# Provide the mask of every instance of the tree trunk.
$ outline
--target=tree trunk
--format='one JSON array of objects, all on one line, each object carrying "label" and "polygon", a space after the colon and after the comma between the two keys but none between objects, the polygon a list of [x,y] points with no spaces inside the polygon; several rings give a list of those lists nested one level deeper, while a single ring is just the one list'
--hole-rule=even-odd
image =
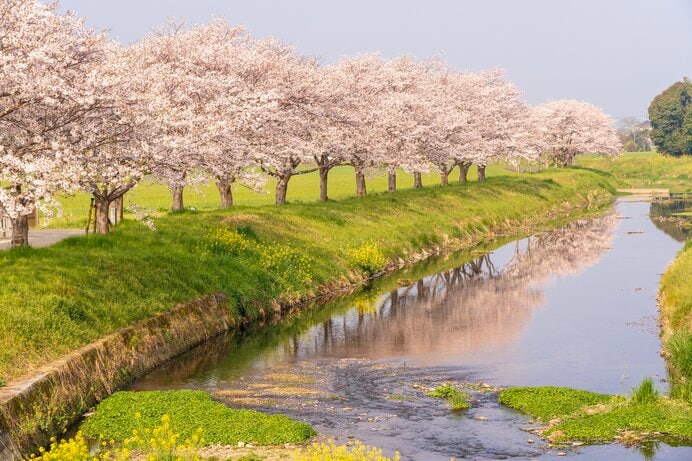
[{"label": "tree trunk", "polygon": [[291,173],[287,173],[277,177],[276,195],[275,204],[278,205],[284,205],[286,202],[288,183],[291,177]]},{"label": "tree trunk", "polygon": [[468,172],[470,168],[471,164],[471,163],[466,162],[463,162],[459,163],[459,182],[467,182],[468,180]]},{"label": "tree trunk", "polygon": [[442,186],[448,186],[450,170],[448,169],[446,165],[440,167],[440,174],[441,182]]},{"label": "tree trunk", "polygon": [[355,173],[356,181],[356,193],[358,197],[362,197],[367,195],[365,175],[362,170],[357,168]]},{"label": "tree trunk", "polygon": [[233,207],[233,202],[232,185],[233,181],[229,180],[221,180],[217,179],[215,182],[218,190],[220,194],[221,202],[221,208],[225,209]]},{"label": "tree trunk", "polygon": [[415,172],[413,173],[414,179],[414,189],[420,189],[423,187],[422,180],[422,176],[421,172]]},{"label": "tree trunk", "polygon": [[175,212],[184,211],[184,203],[183,196],[184,186],[180,185],[172,185],[170,188],[173,198],[172,211]]},{"label": "tree trunk", "polygon": [[12,231],[11,242],[12,247],[29,246],[28,231],[29,233],[28,215],[20,215],[15,218],[11,218]]},{"label": "tree trunk", "polygon": [[100,195],[95,197],[95,232],[99,234],[107,234],[109,231],[110,223],[108,214],[110,202],[106,197]]},{"label": "tree trunk", "polygon": [[484,181],[486,178],[485,172],[486,166],[484,165],[478,165],[478,181]]},{"label": "tree trunk", "polygon": [[396,173],[395,171],[393,172],[389,172],[388,175],[388,192],[396,192],[397,184],[397,180]]},{"label": "tree trunk", "polygon": [[328,180],[329,168],[325,167],[319,167],[320,185],[320,201],[328,201]]}]

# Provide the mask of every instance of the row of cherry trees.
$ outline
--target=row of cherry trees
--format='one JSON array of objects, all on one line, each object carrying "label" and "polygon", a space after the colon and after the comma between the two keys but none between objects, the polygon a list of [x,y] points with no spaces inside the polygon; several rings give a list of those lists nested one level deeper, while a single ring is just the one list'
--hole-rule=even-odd
[{"label": "row of cherry trees", "polygon": [[276,204],[284,204],[291,177],[319,170],[321,200],[328,200],[327,178],[331,168],[347,163],[355,169],[357,195],[366,195],[366,170],[375,167],[388,170],[390,191],[396,190],[396,171],[413,172],[416,188],[421,186],[421,172],[439,171],[442,183],[447,185],[450,172],[458,165],[462,182],[472,164],[477,164],[481,181],[489,162],[546,161],[565,165],[584,152],[616,154],[620,144],[610,118],[592,105],[574,100],[557,101],[534,107],[525,104],[518,89],[504,78],[503,71],[455,72],[438,60],[418,61],[408,56],[387,60],[372,54],[345,57],[333,65],[323,66],[276,39],[254,39],[244,28],[219,19],[187,29],[173,22],[132,46],[122,46],[86,26],[73,14],[57,15],[55,7],[35,0],[0,0],[0,206],[13,222],[15,244],[27,244],[27,218],[38,206],[45,214],[56,208],[56,194],[80,190],[88,191],[95,198],[97,232],[108,233],[108,206],[149,175],[167,184],[173,194],[173,210],[183,209],[183,188],[212,178],[219,190],[222,208],[233,205],[232,185],[237,183],[260,191],[268,175],[276,180]]}]

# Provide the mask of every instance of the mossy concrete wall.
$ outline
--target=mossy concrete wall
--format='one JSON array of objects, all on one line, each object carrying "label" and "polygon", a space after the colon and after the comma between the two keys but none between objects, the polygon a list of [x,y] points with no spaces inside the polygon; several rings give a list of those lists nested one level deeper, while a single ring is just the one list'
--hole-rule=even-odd
[{"label": "mossy concrete wall", "polygon": [[221,333],[236,327],[224,294],[214,294],[195,301],[179,305],[167,312],[145,320],[112,334],[44,367],[28,379],[12,383],[7,387],[0,388],[0,461],[17,460],[30,455],[39,447],[48,445],[50,437],[63,431],[81,417],[83,413],[105,397],[164,362]]}]

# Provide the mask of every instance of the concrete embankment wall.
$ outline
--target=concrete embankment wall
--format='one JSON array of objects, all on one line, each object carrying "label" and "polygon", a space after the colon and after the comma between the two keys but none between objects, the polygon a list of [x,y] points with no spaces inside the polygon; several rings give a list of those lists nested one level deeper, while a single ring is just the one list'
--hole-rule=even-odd
[{"label": "concrete embankment wall", "polygon": [[27,457],[39,447],[47,445],[51,436],[62,432],[79,418],[84,412],[115,391],[159,365],[203,342],[236,326],[224,294],[216,294],[207,296],[195,301],[179,305],[167,312],[145,320],[108,336],[50,364],[33,374],[31,378],[0,389],[0,461],[15,460]]}]

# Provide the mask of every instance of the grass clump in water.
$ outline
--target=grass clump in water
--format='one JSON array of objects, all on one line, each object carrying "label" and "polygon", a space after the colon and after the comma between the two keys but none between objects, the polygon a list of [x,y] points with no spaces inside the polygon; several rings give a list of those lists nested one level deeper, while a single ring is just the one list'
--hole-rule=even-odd
[{"label": "grass clump in water", "polygon": [[132,436],[138,425],[145,427],[155,427],[164,415],[168,415],[171,429],[183,439],[192,438],[201,429],[206,445],[218,444],[235,445],[239,442],[254,443],[260,445],[270,445],[305,442],[316,434],[309,424],[293,420],[283,415],[268,415],[257,411],[232,409],[212,400],[208,394],[202,391],[180,390],[174,391],[118,392],[97,405],[96,412],[85,421],[80,430],[88,437],[96,439],[110,439],[121,442]]},{"label": "grass clump in water", "polygon": [[653,381],[649,376],[642,381],[638,387],[632,389],[632,394],[630,399],[633,404],[652,404],[657,402],[660,396],[658,391],[655,386]]},{"label": "grass clump in water", "polygon": [[542,421],[546,421],[571,414],[586,406],[608,403],[614,396],[604,394],[600,394],[584,390],[580,390],[563,387],[543,386],[541,387],[519,387],[506,389],[500,393],[499,400],[502,404],[528,414]]},{"label": "grass clump in water", "polygon": [[596,443],[618,440],[623,441],[638,441],[646,438],[671,437],[688,441],[692,440],[692,407],[684,402],[660,396],[651,379],[647,378],[637,387],[633,389],[632,396],[628,399],[618,396],[560,387],[530,387],[506,389],[500,393],[500,402],[550,424],[540,433],[553,442],[577,441]]},{"label": "grass clump in water", "polygon": [[588,408],[581,412],[570,417],[566,417],[564,421],[548,429],[544,434],[554,441],[580,441],[592,443],[606,442],[618,439],[625,441],[637,441],[649,437],[654,439],[653,433],[658,433],[662,436],[674,437],[688,441],[692,440],[692,411],[689,406],[679,401],[662,399],[655,403],[638,404],[630,401],[597,409],[591,414]]},{"label": "grass clump in water", "polygon": [[452,410],[457,411],[468,409],[470,406],[468,402],[468,395],[455,387],[448,385],[441,385],[426,394],[428,397],[444,399],[448,401]]}]

